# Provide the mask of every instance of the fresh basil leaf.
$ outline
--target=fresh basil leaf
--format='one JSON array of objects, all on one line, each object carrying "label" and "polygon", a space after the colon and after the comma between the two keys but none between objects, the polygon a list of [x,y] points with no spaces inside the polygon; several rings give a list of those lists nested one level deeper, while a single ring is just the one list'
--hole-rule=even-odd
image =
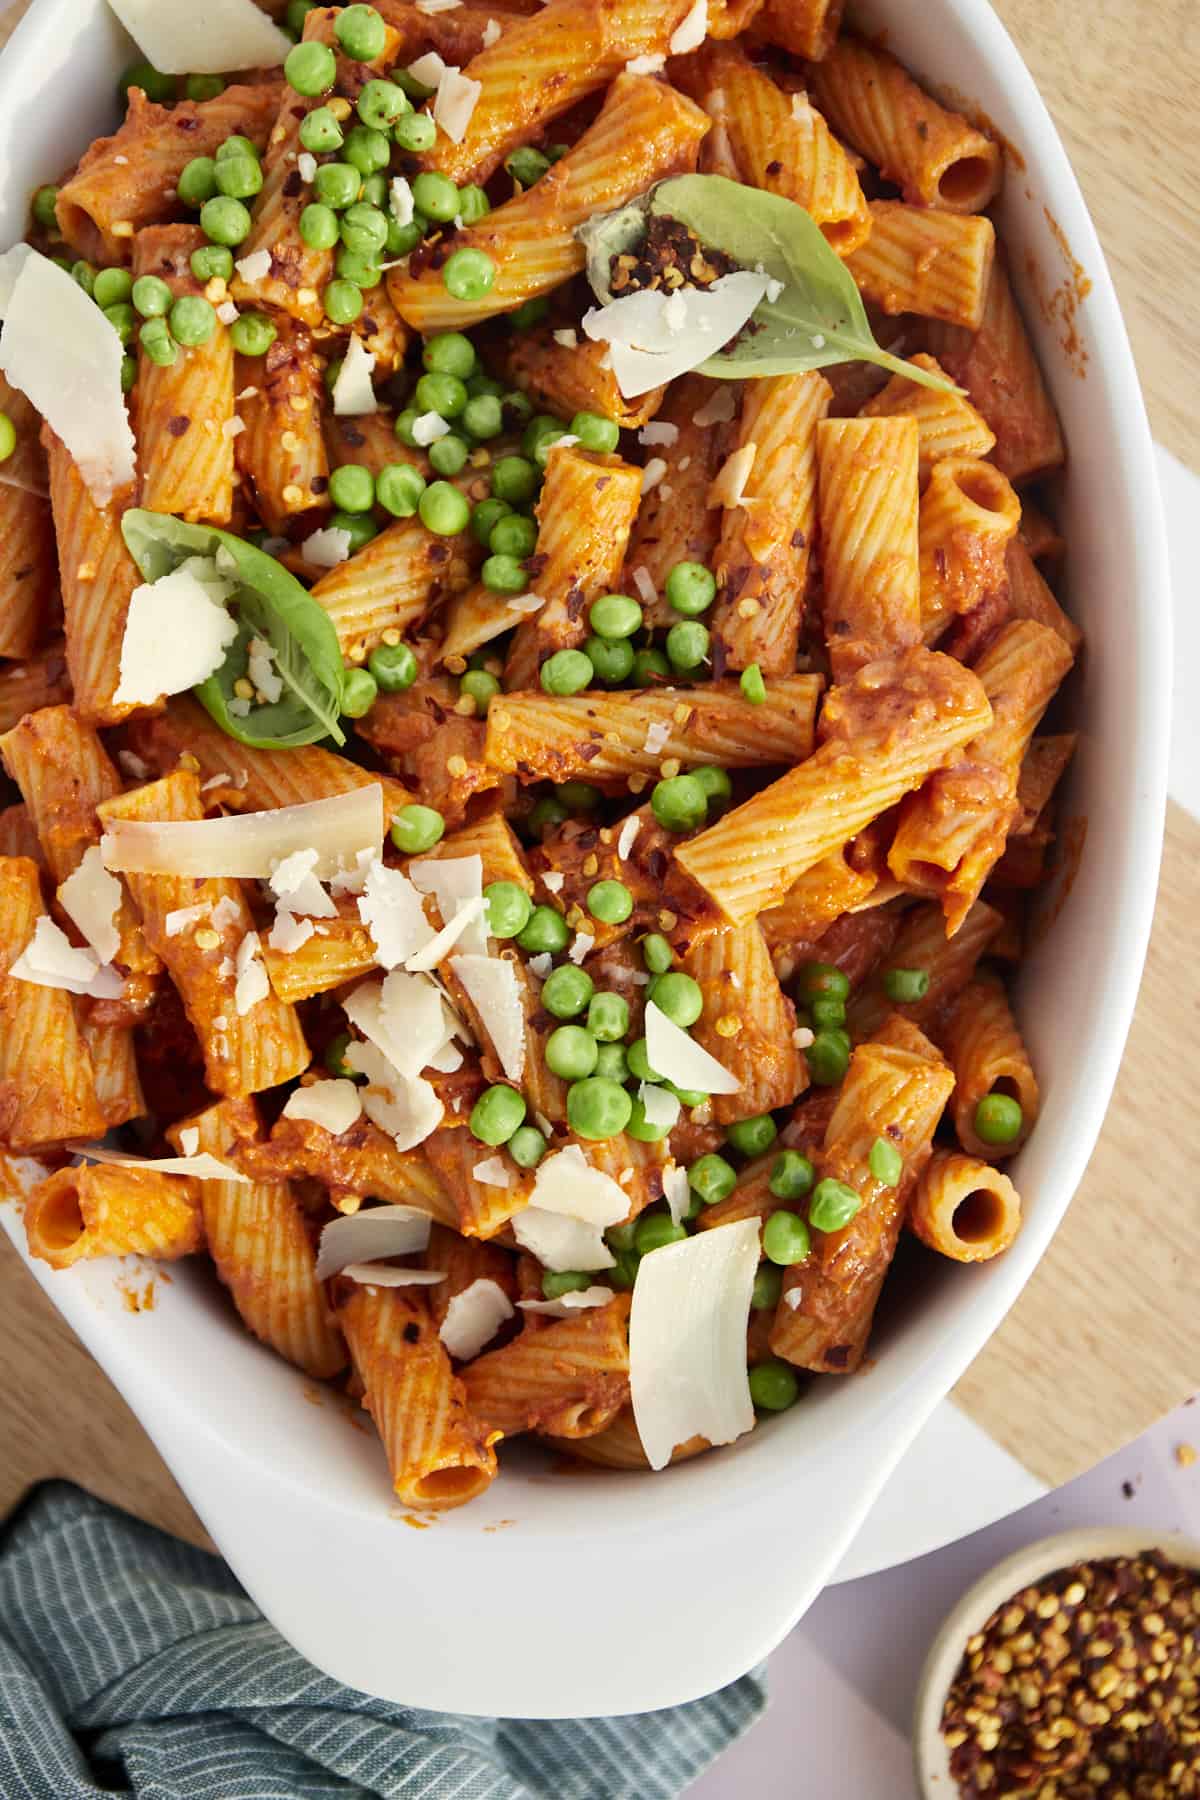
[{"label": "fresh basil leaf", "polygon": [[588,275],[594,292],[604,305],[613,301],[609,277],[612,256],[634,248],[640,242],[650,215],[675,219],[704,246],[722,252],[742,269],[764,272],[782,286],[775,300],[763,298],[734,346],[697,364],[698,372],[715,378],[738,379],[796,373],[851,361],[868,361],[930,388],[957,393],[953,383],[882,350],[873,337],[861,296],[852,276],[807,211],[787,198],[716,175],[687,175],[666,179],[629,205],[592,221],[579,234],[588,252]]},{"label": "fresh basil leaf", "polygon": [[[345,671],[333,623],[300,582],[274,558],[238,537],[214,527],[188,524],[168,515],[131,508],[122,519],[124,539],[145,580],[152,584],[194,555],[215,558],[220,573],[236,581],[236,590],[228,605],[237,612],[239,631],[220,669],[193,691],[223,731],[238,741],[255,748],[295,748],[330,736],[340,745],[346,742],[339,720]],[[278,702],[255,706],[243,719],[228,710],[236,682],[247,674],[248,645],[255,636],[269,643],[274,653],[274,668],[285,688]]]}]

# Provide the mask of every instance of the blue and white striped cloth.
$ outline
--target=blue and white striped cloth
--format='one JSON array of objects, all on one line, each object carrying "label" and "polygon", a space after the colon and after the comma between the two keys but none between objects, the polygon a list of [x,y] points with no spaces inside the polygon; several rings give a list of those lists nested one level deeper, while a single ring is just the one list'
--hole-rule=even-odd
[{"label": "blue and white striped cloth", "polygon": [[670,1800],[760,1715],[766,1703],[761,1670],[706,1699],[648,1715],[555,1722],[485,1719],[406,1709],[341,1686],[312,1667],[267,1623],[221,1561],[106,1506],[73,1486],[56,1482],[40,1487],[8,1527],[0,1551],[0,1793],[4,1800],[101,1800],[115,1792],[147,1800],[581,1800]]}]

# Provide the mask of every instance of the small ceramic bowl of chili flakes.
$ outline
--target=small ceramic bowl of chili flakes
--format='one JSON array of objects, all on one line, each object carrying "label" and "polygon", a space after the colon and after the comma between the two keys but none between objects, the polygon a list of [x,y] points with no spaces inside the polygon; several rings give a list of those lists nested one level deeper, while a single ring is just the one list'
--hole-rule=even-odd
[{"label": "small ceramic bowl of chili flakes", "polygon": [[943,1625],[924,1665],[916,1702],[913,1737],[917,1779],[926,1800],[1200,1800],[1200,1544],[1176,1535],[1133,1529],[1096,1529],[1068,1533],[1041,1541],[1008,1558],[967,1592]]}]

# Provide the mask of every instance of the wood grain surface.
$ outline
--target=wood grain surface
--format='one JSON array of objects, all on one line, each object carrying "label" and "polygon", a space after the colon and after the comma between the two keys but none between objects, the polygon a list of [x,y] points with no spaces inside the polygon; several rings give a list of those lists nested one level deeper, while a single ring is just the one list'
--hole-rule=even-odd
[{"label": "wood grain surface", "polygon": [[[1195,1329],[1195,1270],[1200,1258],[1200,1216],[1193,1202],[1194,1066],[1200,1051],[1200,982],[1193,945],[1200,823],[1172,806],[1153,940],[1130,1042],[1104,1132],[1066,1221],[1018,1305],[958,1386],[954,1397],[988,1432],[1048,1483],[1065,1481],[1132,1437],[1200,1386],[1200,1334]],[[1186,463],[1200,472],[1200,427],[1182,371],[1200,366],[1200,232],[1196,230],[1195,173],[1198,138],[1191,74],[1200,51],[1200,9],[1194,0],[1095,0],[1084,15],[1074,0],[995,0],[1059,124],[1110,259],[1137,355],[1155,434]],[[207,1543],[203,1529],[132,1415],[0,1238],[0,1308],[7,1325],[0,1347],[0,1518],[38,1478],[62,1474],[180,1535]],[[24,5],[0,19],[2,44]]]}]

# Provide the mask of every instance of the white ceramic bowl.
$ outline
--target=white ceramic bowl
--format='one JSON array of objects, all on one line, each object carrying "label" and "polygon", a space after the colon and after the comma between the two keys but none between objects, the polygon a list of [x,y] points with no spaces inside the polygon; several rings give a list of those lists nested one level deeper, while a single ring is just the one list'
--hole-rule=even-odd
[{"label": "white ceramic bowl", "polygon": [[951,1772],[949,1752],[939,1729],[945,1702],[969,1639],[1011,1595],[1076,1562],[1134,1556],[1158,1548],[1168,1560],[1188,1569],[1200,1569],[1200,1543],[1176,1533],[1157,1533],[1146,1527],[1076,1529],[1044,1539],[1015,1552],[983,1576],[964,1594],[941,1625],[922,1669],[914,1708],[912,1737],[916,1777],[922,1800],[955,1800],[958,1790]]},{"label": "white ceramic bowl", "polygon": [[[201,1273],[178,1265],[152,1313],[130,1314],[104,1265],[33,1274],[133,1407],[241,1580],[277,1627],[318,1666],[361,1690],[425,1707],[532,1716],[625,1713],[686,1701],[734,1679],[778,1644],[827,1579],[904,1449],[995,1328],[1035,1267],[1075,1190],[1097,1137],[1130,1023],[1151,920],[1164,810],[1170,655],[1167,562],[1147,424],[1125,333],[1095,234],[1051,120],[987,0],[870,0],[857,15],[919,73],[979,106],[1025,158],[1008,182],[1002,222],[1019,273],[1033,257],[1050,288],[1068,277],[1048,211],[1093,283],[1076,320],[1086,379],[1066,360],[1053,328],[1030,318],[1072,450],[1061,515],[1071,546],[1071,604],[1090,641],[1077,703],[1082,739],[1066,807],[1087,820],[1086,853],[1053,931],[1028,960],[1019,1005],[1044,1090],[1044,1113],[1016,1171],[1027,1223],[1013,1250],[992,1266],[932,1270],[919,1303],[887,1310],[866,1375],[822,1382],[802,1405],[734,1447],[657,1477],[584,1472],[566,1478],[520,1451],[484,1500],[415,1531],[396,1519],[380,1450],[331,1399],[312,1405],[310,1384],[247,1337]],[[0,244],[21,235],[23,198],[113,123],[113,84],[130,51],[103,0],[37,0],[0,63]],[[1,1209],[18,1249],[23,1235],[13,1208]]]}]

